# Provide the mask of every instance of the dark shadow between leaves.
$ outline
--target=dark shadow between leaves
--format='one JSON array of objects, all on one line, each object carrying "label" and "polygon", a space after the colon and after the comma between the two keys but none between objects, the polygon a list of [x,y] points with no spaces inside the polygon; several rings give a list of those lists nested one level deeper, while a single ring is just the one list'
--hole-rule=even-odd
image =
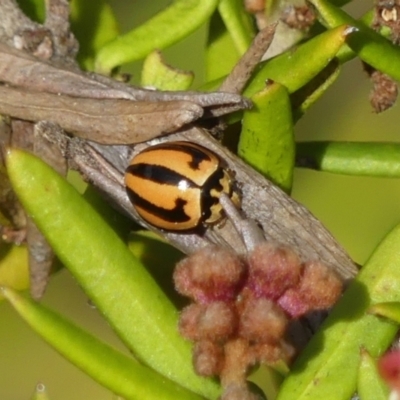
[{"label": "dark shadow between leaves", "polygon": [[321,165],[324,159],[327,150],[330,144],[327,140],[323,142],[304,142],[296,144],[296,159],[295,163],[296,167],[306,168],[316,170],[321,170]]}]

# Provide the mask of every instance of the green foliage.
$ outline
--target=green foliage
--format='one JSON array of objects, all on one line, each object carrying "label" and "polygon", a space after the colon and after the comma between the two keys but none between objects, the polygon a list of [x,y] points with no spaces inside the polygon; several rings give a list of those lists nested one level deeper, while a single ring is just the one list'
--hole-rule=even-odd
[{"label": "green foliage", "polygon": [[400,224],[380,244],[354,281],[350,285],[344,295],[337,304],[318,332],[313,337],[307,347],[297,359],[284,383],[278,396],[278,400],[323,398],[329,400],[345,400],[350,398],[357,389],[357,379],[360,360],[360,349],[365,349],[374,357],[380,356],[388,347],[396,334],[398,327],[395,323],[368,313],[370,306],[381,302],[398,302],[400,298],[400,271],[397,267],[400,261]]},{"label": "green foliage", "polygon": [[277,83],[273,83],[251,97],[253,104],[253,108],[244,114],[242,131],[238,148],[238,154],[242,158],[249,164],[284,190],[290,191],[292,184],[295,156],[295,151],[293,133],[293,121],[288,91],[285,87]]},{"label": "green foliage", "polygon": [[299,143],[297,146],[297,153],[300,158],[306,159],[308,163],[312,164],[314,168],[323,171],[341,174],[364,176],[387,177],[400,178],[400,145],[396,143],[374,143],[334,142],[320,142],[311,142]]},{"label": "green foliage", "polygon": [[[28,255],[26,246],[17,246],[9,244],[7,245],[3,244],[1,247],[0,278],[1,285],[12,287],[18,290],[24,290],[29,286]],[[0,293],[0,300],[2,299],[2,295]]]},{"label": "green foliage", "polygon": [[102,73],[108,73],[114,68],[122,64],[143,58],[148,54],[155,49],[163,49],[177,42],[201,26],[211,16],[217,5],[218,1],[214,0],[204,0],[200,2],[196,0],[175,0],[170,6],[139,27],[123,35],[118,37],[113,41],[103,47],[98,53],[96,59],[96,71]]},{"label": "green foliage", "polygon": [[358,29],[349,38],[347,42],[348,46],[356,53],[358,57],[376,69],[385,73],[395,79],[400,79],[400,73],[397,67],[400,62],[400,49],[384,38],[367,27],[362,23],[358,22],[340,9],[336,8],[330,3],[324,0],[311,0],[310,2],[317,8],[321,20],[327,27],[332,28],[344,24],[348,24]]},{"label": "green foliage", "polygon": [[239,54],[243,55],[249,46],[255,35],[255,31],[253,25],[250,15],[245,12],[244,4],[243,1],[237,0],[221,0],[219,3],[218,10],[229,34],[232,38],[235,47]]},{"label": "green foliage", "polygon": [[180,386],[156,373],[151,369],[142,365],[136,360],[117,351],[50,310],[39,304],[23,297],[10,289],[3,289],[3,294],[27,323],[62,355],[84,371],[94,379],[115,393],[122,396],[128,400],[151,399],[159,398],[170,399],[201,400],[202,397],[185,390]]},{"label": "green foliage", "polygon": [[179,70],[166,65],[162,58],[160,52],[154,51],[147,56],[144,62],[141,77],[141,86],[150,87],[160,90],[187,90],[192,84],[194,77],[193,73]]},{"label": "green foliage", "polygon": [[[177,334],[177,313],[175,309],[138,260],[131,253],[123,242],[72,186],[42,161],[27,153],[15,149],[7,155],[7,167],[11,181],[20,200],[49,242],[59,258],[72,273],[95,304],[136,357],[162,374],[186,387],[205,395],[212,395],[216,393],[216,386],[211,381],[207,381],[196,376],[191,367],[190,345]],[[64,342],[56,345],[63,348],[63,354],[72,357],[73,352],[61,346],[69,340],[68,335]],[[93,366],[93,361],[82,356],[86,366]],[[60,335],[50,330],[50,337],[60,339]],[[67,329],[65,321],[61,321],[60,331]],[[87,337],[83,339],[82,349],[91,339]],[[44,323],[36,322],[35,327],[44,328]],[[97,353],[103,358],[105,350],[100,349]],[[154,351],[162,343],[162,350]],[[30,171],[29,175],[24,172],[28,167]],[[55,330],[57,325],[53,322],[52,326]]]}]

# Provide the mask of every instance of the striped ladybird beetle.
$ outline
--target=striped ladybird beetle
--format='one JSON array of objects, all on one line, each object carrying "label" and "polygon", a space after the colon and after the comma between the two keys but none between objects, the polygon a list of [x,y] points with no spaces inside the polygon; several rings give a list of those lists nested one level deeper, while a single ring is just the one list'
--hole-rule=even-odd
[{"label": "striped ladybird beetle", "polygon": [[213,224],[220,221],[223,217],[223,210],[219,200],[220,193],[225,193],[229,196],[235,205],[239,206],[240,200],[237,192],[233,187],[233,180],[227,170],[223,168],[221,159],[213,152],[197,144],[183,141],[167,142],[147,148],[136,155],[132,160],[126,171],[125,180],[128,195],[139,215],[150,224],[160,229],[172,231],[185,231],[197,228],[202,224]]}]

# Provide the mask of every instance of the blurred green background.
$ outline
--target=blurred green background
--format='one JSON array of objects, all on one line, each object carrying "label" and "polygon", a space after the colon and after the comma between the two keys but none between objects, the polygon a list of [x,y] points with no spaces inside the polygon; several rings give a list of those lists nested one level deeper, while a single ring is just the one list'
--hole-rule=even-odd
[{"label": "blurred green background", "polygon": [[[293,197],[305,205],[321,220],[357,263],[363,264],[384,235],[400,221],[400,180],[392,179],[350,177],[297,169],[295,173]],[[30,330],[5,302],[0,304],[0,400],[20,400],[29,399],[37,383],[42,381],[47,387],[51,399],[64,400],[111,400],[117,398],[65,361]],[[390,110],[380,115],[374,114],[368,100],[370,85],[359,61],[355,60],[345,65],[339,79],[323,98],[318,102],[296,126],[297,140],[380,141],[399,141],[399,105],[395,106]],[[122,350],[122,346],[65,269],[53,277],[43,302],[52,307]],[[206,37],[204,28],[195,33],[185,41],[163,52],[168,62],[180,68],[194,70],[200,82],[203,72],[203,55],[201,49]],[[112,0],[112,4],[119,18],[121,30],[125,31],[142,22],[170,2],[166,0],[151,2],[143,0],[128,1]],[[372,6],[372,1],[359,0],[346,7],[353,16],[358,17],[368,8]],[[138,62],[130,69],[136,79],[141,66]]]}]

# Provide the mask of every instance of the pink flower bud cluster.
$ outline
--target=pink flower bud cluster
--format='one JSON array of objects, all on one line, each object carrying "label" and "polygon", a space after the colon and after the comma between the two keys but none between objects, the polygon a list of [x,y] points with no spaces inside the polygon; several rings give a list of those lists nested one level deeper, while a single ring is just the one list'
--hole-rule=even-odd
[{"label": "pink flower bud cluster", "polygon": [[236,398],[252,400],[258,398],[247,390],[246,377],[251,367],[260,364],[273,364],[281,360],[288,363],[294,355],[294,349],[286,338],[286,330],[291,319],[300,317],[313,311],[326,309],[332,306],[342,292],[342,283],[335,273],[319,262],[304,263],[290,249],[276,246],[266,242],[259,245],[244,259],[226,249],[215,246],[208,246],[186,258],[177,265],[174,275],[176,289],[182,294],[192,299],[193,303],[184,309],[181,314],[179,330],[184,337],[194,342],[193,359],[196,372],[204,376],[219,376],[224,390],[222,398],[226,400]]}]

